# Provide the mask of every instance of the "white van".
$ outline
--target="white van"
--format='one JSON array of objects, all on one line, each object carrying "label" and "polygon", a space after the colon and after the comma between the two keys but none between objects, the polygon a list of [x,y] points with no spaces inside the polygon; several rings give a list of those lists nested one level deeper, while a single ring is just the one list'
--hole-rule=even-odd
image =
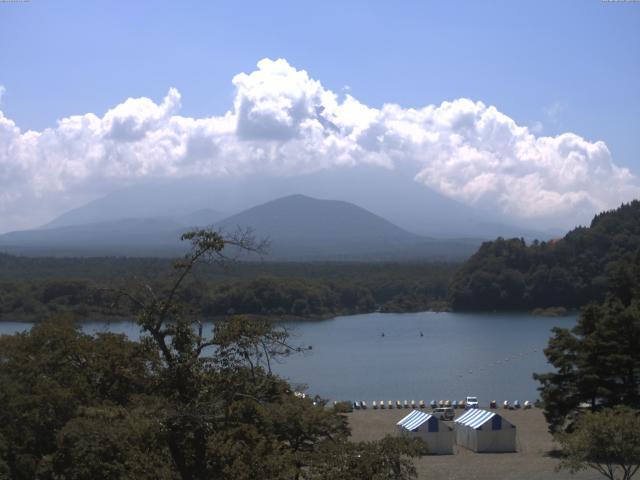
[{"label": "white van", "polygon": [[477,397],[473,396],[467,396],[466,398],[465,405],[465,409],[469,409],[478,408],[478,401]]}]

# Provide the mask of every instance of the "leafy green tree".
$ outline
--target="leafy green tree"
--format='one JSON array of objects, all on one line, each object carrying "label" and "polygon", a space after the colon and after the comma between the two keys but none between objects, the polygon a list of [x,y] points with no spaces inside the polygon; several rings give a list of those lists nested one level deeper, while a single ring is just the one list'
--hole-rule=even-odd
[{"label": "leafy green tree", "polygon": [[571,330],[556,328],[545,353],[549,361],[555,368],[555,372],[533,375],[541,384],[540,390],[545,410],[545,415],[552,431],[562,430],[570,426],[578,412],[579,406],[586,403],[593,412],[602,407],[622,405],[640,409],[640,310],[640,284],[636,281],[640,271],[640,254],[634,263],[626,266],[626,272],[618,275],[615,287],[602,305],[590,305],[583,310],[576,326]]},{"label": "leafy green tree", "polygon": [[57,435],[57,447],[54,453],[44,458],[38,467],[37,480],[61,479],[68,480],[93,480],[98,478],[106,480],[174,480],[178,478],[171,465],[171,458],[167,450],[160,423],[140,408],[130,411],[121,407],[92,407],[80,409],[77,416],[70,420]]},{"label": "leafy green tree", "polygon": [[619,406],[614,408],[603,409],[595,413],[585,412],[578,419],[572,432],[555,435],[562,448],[562,460],[559,467],[567,469],[573,473],[590,468],[597,471],[610,480],[629,480],[640,470],[640,411]]},{"label": "leafy green tree", "polygon": [[[138,307],[138,323],[159,352],[161,359],[157,389],[167,403],[155,414],[165,429],[169,453],[182,480],[196,480],[214,478],[245,479],[262,478],[283,479],[298,478],[311,468],[312,459],[317,462],[320,449],[337,442],[345,444],[348,431],[342,418],[322,407],[296,397],[287,383],[272,373],[271,366],[272,359],[303,350],[289,344],[286,330],[274,327],[264,319],[234,316],[216,323],[210,335],[195,315],[184,315],[179,300],[179,292],[188,275],[199,263],[211,261],[221,263],[229,261],[222,250],[229,247],[260,251],[261,247],[245,234],[227,239],[209,229],[187,233],[182,238],[192,243],[192,251],[175,264],[176,276],[167,289],[158,293],[147,287],[148,295],[144,296],[129,291],[122,293]],[[398,457],[413,451],[389,441],[373,445],[394,461],[391,469],[399,474],[406,471],[406,462]],[[267,306],[274,295],[260,289],[258,293]],[[330,462],[334,459],[323,457]]]},{"label": "leafy green tree", "polygon": [[374,442],[327,442],[317,457],[318,461],[307,473],[306,479],[312,480],[409,480],[417,477],[417,472],[411,458],[419,456],[426,453],[426,445],[419,439],[410,439],[387,436],[381,440]]},{"label": "leafy green tree", "polygon": [[0,437],[4,438],[6,448],[0,452],[14,479],[33,479],[42,457],[56,451],[56,434],[73,418],[80,407],[98,402],[109,402],[115,405],[126,405],[131,399],[151,389],[153,373],[157,358],[154,352],[126,339],[123,335],[101,334],[94,338],[80,332],[70,318],[56,318],[34,326],[30,331],[12,336],[0,336]]}]

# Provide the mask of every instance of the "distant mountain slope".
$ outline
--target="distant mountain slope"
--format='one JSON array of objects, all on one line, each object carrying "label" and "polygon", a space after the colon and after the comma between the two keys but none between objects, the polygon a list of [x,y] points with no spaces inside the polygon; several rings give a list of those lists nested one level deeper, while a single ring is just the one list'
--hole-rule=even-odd
[{"label": "distant mountain slope", "polygon": [[468,257],[473,247],[467,242],[438,241],[407,232],[387,220],[356,205],[342,201],[317,199],[298,194],[285,197],[257,206],[223,220],[217,226],[230,232],[237,228],[251,227],[257,237],[267,237],[271,240],[270,259],[322,260],[329,259],[360,259],[365,260],[426,258],[435,259],[459,259]]},{"label": "distant mountain slope", "polygon": [[212,209],[233,214],[277,198],[299,193],[316,198],[340,199],[376,213],[407,231],[440,239],[457,238],[477,238],[490,239],[499,236],[547,239],[559,235],[511,225],[509,220],[497,214],[470,207],[443,196],[413,180],[410,172],[363,166],[354,168],[332,169],[299,176],[266,179],[262,176],[228,177],[215,179],[199,178],[173,179],[138,185],[116,191],[63,214],[43,227],[47,228],[119,220],[126,218],[179,217],[201,209]]},{"label": "distant mountain slope", "polygon": [[[369,261],[426,259],[437,260],[460,260],[468,257],[480,241],[454,241],[434,240],[405,231],[388,221],[360,207],[344,201],[314,199],[303,195],[292,195],[255,206],[214,224],[230,233],[238,228],[252,228],[257,237],[270,239],[272,243],[267,260],[365,260]],[[13,232],[0,236],[0,249],[6,252],[33,255],[93,256],[99,255],[148,256],[174,256],[181,253],[185,247],[178,242],[179,235],[189,227],[213,225],[211,219],[216,213],[207,210],[181,216],[176,220],[165,218],[140,218],[43,228],[27,231]]]},{"label": "distant mountain slope", "polygon": [[180,233],[184,228],[182,224],[168,219],[132,218],[90,224],[74,225],[51,228],[11,232],[0,236],[0,249],[7,252],[28,255],[51,255],[76,256],[111,255],[138,255],[149,256],[164,253],[165,256],[169,250],[175,252],[180,248],[178,241]]},{"label": "distant mountain slope", "polygon": [[218,224],[225,227],[242,226],[251,226],[257,233],[272,237],[292,239],[321,239],[325,238],[357,240],[375,242],[412,242],[422,239],[417,235],[407,232],[388,221],[362,208],[347,202],[335,200],[321,200],[298,194],[281,198],[259,205],[227,218]]},{"label": "distant mountain slope", "polygon": [[500,310],[560,306],[575,308],[590,302],[601,302],[620,266],[631,262],[640,251],[640,201],[636,200],[617,209],[597,214],[588,228],[576,228],[561,239],[527,245],[519,239],[504,240],[500,238],[492,242],[486,242],[458,271],[449,289],[452,306],[458,310]]}]

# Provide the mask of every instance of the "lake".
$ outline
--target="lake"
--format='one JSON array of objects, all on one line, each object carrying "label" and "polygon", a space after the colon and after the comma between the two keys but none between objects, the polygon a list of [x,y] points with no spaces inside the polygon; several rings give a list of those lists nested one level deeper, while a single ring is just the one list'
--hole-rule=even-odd
[{"label": "lake", "polygon": [[[478,395],[482,404],[492,400],[531,400],[538,398],[537,385],[531,373],[551,370],[543,354],[553,326],[572,327],[577,317],[549,318],[522,314],[421,312],[408,314],[391,314],[375,313],[340,317],[319,321],[283,322],[293,333],[292,343],[312,346],[312,350],[289,358],[274,366],[275,370],[295,384],[302,383],[309,385],[309,392],[333,400],[402,400],[461,399],[468,395]],[[107,323],[89,322],[82,327],[89,333],[104,330],[126,334],[133,339],[140,335],[137,325],[130,322]],[[12,333],[30,328],[29,324],[14,322],[0,322],[0,333]]]}]

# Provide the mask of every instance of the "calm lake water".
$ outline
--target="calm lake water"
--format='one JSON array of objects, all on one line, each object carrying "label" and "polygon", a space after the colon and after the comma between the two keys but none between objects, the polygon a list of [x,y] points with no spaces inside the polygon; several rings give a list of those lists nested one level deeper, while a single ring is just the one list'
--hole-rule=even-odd
[{"label": "calm lake water", "polygon": [[[284,323],[293,333],[292,343],[313,346],[310,352],[293,356],[273,367],[277,372],[295,384],[307,384],[309,393],[318,394],[328,399],[373,400],[463,399],[466,395],[478,395],[482,404],[492,400],[532,400],[538,397],[537,384],[532,378],[532,373],[550,371],[543,353],[553,326],[572,327],[577,317],[549,318],[520,314],[471,314],[423,312],[412,314],[388,314],[376,313],[332,318],[328,320]],[[140,329],[133,322],[87,323],[83,328],[89,333],[105,330],[138,338]],[[30,328],[29,324],[13,322],[0,322],[0,334],[22,331]]]}]

